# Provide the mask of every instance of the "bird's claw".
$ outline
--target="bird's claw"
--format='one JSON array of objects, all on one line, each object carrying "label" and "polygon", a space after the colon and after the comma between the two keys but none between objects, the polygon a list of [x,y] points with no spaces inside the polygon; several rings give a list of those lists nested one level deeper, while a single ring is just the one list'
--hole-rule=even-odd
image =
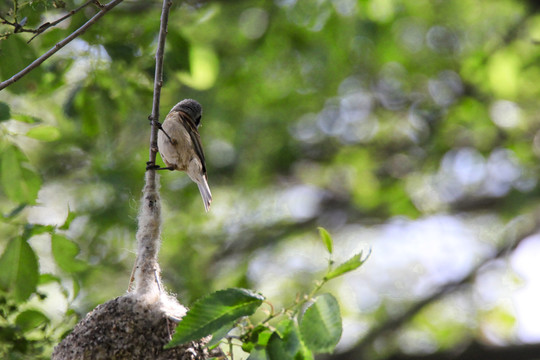
[{"label": "bird's claw", "polygon": [[155,164],[155,163],[151,161],[147,161],[149,162],[146,162],[146,170],[156,170],[160,168],[160,166]]},{"label": "bird's claw", "polygon": [[167,167],[160,167],[160,166],[155,164],[154,162],[149,161],[145,164],[147,165],[146,168],[147,172],[149,170],[168,170],[172,171],[175,169],[171,166]]}]

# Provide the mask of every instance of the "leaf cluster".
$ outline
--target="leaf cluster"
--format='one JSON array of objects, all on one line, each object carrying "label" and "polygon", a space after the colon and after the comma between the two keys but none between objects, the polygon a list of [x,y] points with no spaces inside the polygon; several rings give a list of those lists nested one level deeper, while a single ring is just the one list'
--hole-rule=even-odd
[{"label": "leaf cluster", "polygon": [[[5,205],[11,206],[0,218],[0,225],[5,231],[5,242],[0,255],[0,357],[8,359],[27,358],[46,359],[55,344],[76,318],[71,310],[66,309],[64,321],[60,323],[54,321],[44,310],[48,295],[43,289],[49,286],[61,288],[61,295],[69,302],[79,294],[79,280],[78,275],[89,266],[85,261],[78,259],[79,247],[65,235],[76,214],[70,211],[62,225],[54,226],[28,223],[24,220],[25,214],[24,210],[36,202],[37,195],[42,185],[40,174],[29,163],[29,159],[16,143],[9,141],[10,136],[4,136],[0,146],[2,150],[0,157],[0,182],[4,194],[9,200]],[[62,276],[40,272],[38,259],[44,255],[36,253],[30,242],[36,237],[47,233],[50,240],[50,252]],[[56,138],[58,130],[54,127],[39,124],[26,131],[26,137],[41,141],[52,141]],[[0,122],[16,117],[20,122],[36,124],[36,120],[11,114],[9,106],[0,102]],[[72,285],[69,291],[66,285],[66,280],[71,278]]]},{"label": "leaf cluster", "polygon": [[[291,306],[276,312],[273,306],[262,295],[249,290],[238,288],[231,288],[212,293],[196,301],[178,325],[174,335],[167,347],[172,347],[211,335],[209,346],[216,346],[220,343],[230,344],[229,357],[234,358],[233,346],[240,345],[243,351],[249,353],[249,360],[292,360],[313,359],[315,354],[332,352],[340,339],[342,332],[342,322],[338,300],[330,293],[319,294],[319,291],[326,282],[359,268],[368,259],[360,253],[334,268],[330,257],[328,270],[322,280],[316,283],[311,293],[299,296]],[[250,318],[265,302],[271,307],[271,311],[265,319],[253,322]],[[321,239],[331,256],[333,251],[333,241],[329,233],[323,228],[319,228]]]}]

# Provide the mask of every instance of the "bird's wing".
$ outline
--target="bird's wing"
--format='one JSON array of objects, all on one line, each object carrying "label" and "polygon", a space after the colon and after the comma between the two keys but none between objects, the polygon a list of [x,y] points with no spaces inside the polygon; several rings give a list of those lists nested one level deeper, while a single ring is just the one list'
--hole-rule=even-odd
[{"label": "bird's wing", "polygon": [[178,111],[178,112],[182,119],[182,123],[185,128],[189,134],[193,144],[195,151],[196,155],[198,156],[202,166],[203,173],[206,174],[206,170],[205,159],[200,137],[200,135],[198,131],[194,121],[192,120],[190,116],[182,111]]}]

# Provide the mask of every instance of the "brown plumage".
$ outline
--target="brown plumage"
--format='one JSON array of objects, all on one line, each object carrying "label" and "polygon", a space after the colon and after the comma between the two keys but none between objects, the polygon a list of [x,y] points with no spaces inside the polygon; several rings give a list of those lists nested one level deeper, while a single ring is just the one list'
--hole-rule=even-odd
[{"label": "brown plumage", "polygon": [[167,167],[171,170],[185,171],[192,180],[197,184],[202,197],[205,208],[207,212],[213,199],[208,184],[204,154],[198,129],[202,114],[202,107],[197,101],[190,99],[185,99],[179,103],[170,111],[162,125],[162,130],[158,134],[158,146],[160,154]]}]

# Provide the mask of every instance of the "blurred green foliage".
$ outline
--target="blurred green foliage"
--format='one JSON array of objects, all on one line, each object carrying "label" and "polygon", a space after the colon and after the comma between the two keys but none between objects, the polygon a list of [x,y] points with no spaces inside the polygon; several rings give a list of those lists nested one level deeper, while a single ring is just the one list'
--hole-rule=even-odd
[{"label": "blurred green foliage", "polygon": [[[348,229],[376,230],[399,219],[421,219],[443,213],[455,219],[478,219],[474,227],[492,245],[499,240],[495,229],[535,210],[538,205],[538,158],[540,154],[540,122],[538,118],[540,15],[535,1],[321,0],[174,1],[166,46],[161,118],[182,98],[196,98],[203,106],[202,138],[214,200],[212,211],[205,217],[197,189],[183,173],[161,173],[163,216],[161,264],[166,285],[186,304],[221,287],[277,288],[281,297],[309,287],[325,260],[307,256],[318,226],[324,226],[344,242]],[[134,257],[137,208],[147,159],[155,51],[161,6],[160,1],[126,1],[102,18],[99,23],[21,80],[0,92],[0,233],[0,269],[0,284],[2,345],[11,341],[21,354],[50,354],[51,346],[72,323],[74,310],[81,314],[126,290]],[[87,21],[97,11],[93,4],[26,44],[32,33],[13,33],[0,42],[0,79],[8,79]],[[81,5],[79,0],[1,2],[0,16],[33,29]],[[427,335],[439,348],[450,348],[469,338],[480,337],[471,326],[448,319],[434,325],[423,314],[410,325]],[[379,287],[380,299],[367,310],[358,310],[343,289],[339,301],[348,304],[345,317],[377,324],[389,318],[397,301],[401,307],[416,299],[405,294],[399,301],[385,296],[385,289]],[[507,308],[499,306],[490,310],[480,309],[476,321],[508,329],[515,325]],[[47,313],[47,297],[63,297],[65,321]],[[384,278],[405,274],[388,261]],[[278,279],[269,269],[273,266],[294,270]],[[15,27],[0,23],[0,34],[12,33]],[[255,276],[267,265],[268,279]],[[363,291],[377,287],[370,277]],[[389,351],[406,348],[397,340]],[[357,247],[370,241],[358,236]],[[291,267],[305,257],[303,267]],[[372,259],[387,256],[375,251]],[[31,328],[42,329],[37,337]]]}]

